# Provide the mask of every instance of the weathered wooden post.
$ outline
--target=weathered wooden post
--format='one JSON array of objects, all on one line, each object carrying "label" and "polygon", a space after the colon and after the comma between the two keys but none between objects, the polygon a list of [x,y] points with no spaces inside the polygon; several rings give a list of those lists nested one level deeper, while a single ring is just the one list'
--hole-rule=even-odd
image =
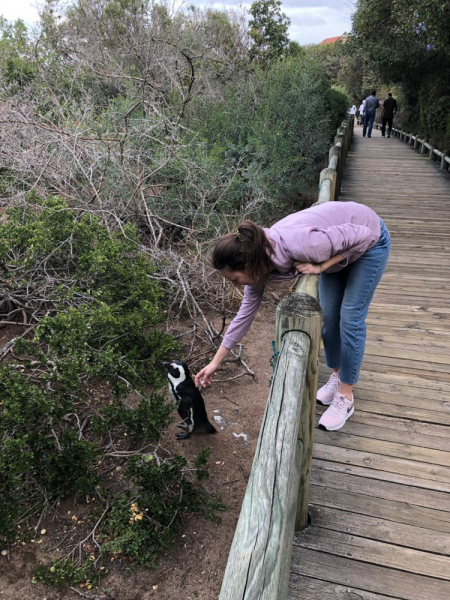
[{"label": "weathered wooden post", "polygon": [[336,170],[336,178],[334,190],[334,196],[329,199],[333,201],[338,199],[341,184],[340,175],[341,177],[340,164],[341,160],[342,152],[341,148],[337,146],[333,146],[330,150],[329,155],[329,168]]},{"label": "weathered wooden post", "polygon": [[448,153],[444,152],[442,154],[441,160],[440,169],[445,170],[446,170],[447,166],[446,160],[445,160],[448,155]]},{"label": "weathered wooden post", "polygon": [[339,161],[337,167],[337,194],[339,197],[341,190],[343,173],[345,153],[343,134],[339,133],[334,139],[334,143],[340,150],[339,157]]},{"label": "weathered wooden post", "polygon": [[[311,344],[308,334],[293,330],[285,332],[282,342],[274,376],[262,424],[251,473],[229,556],[219,600],[286,600],[287,595],[297,504],[297,495],[302,479],[303,452],[308,448],[303,443],[303,433],[297,433],[304,428],[299,422],[303,417],[303,400],[309,396],[304,392]],[[293,306],[302,301],[292,294]]]},{"label": "weathered wooden post", "polygon": [[304,395],[301,409],[300,426],[298,436],[298,447],[302,448],[300,472],[300,480],[295,530],[305,529],[308,523],[308,507],[312,456],[313,436],[315,421],[315,413],[322,318],[322,311],[318,301],[318,276],[302,276],[293,293],[284,298],[277,308],[276,347],[280,348],[283,337],[287,331],[300,331],[307,334],[310,340],[310,349],[307,368]]},{"label": "weathered wooden post", "polygon": [[[326,168],[321,171],[319,181],[320,190],[322,189],[322,185],[325,179],[330,181],[330,191],[328,196],[327,201],[332,201],[336,199],[336,195],[337,175],[336,170],[331,168]],[[319,191],[319,201],[321,195]]]},{"label": "weathered wooden post", "polygon": [[414,150],[417,150],[419,146],[419,144],[422,140],[419,139],[418,135],[415,136],[414,145]]}]

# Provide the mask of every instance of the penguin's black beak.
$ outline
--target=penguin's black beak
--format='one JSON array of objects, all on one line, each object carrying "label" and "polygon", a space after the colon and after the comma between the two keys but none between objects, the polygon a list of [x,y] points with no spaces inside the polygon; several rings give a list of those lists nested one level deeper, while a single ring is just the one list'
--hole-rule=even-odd
[{"label": "penguin's black beak", "polygon": [[171,365],[171,363],[167,362],[161,362],[161,365],[165,367],[167,369],[169,369]]}]

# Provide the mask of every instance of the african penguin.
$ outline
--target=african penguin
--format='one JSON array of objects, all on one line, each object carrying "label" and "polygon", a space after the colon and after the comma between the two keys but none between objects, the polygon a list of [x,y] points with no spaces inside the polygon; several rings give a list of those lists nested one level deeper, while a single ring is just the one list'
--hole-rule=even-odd
[{"label": "african penguin", "polygon": [[174,361],[170,363],[166,362],[162,363],[164,367],[168,369],[169,389],[169,393],[172,401],[177,408],[178,412],[183,420],[178,426],[185,431],[176,434],[176,439],[188,439],[193,432],[215,434],[216,430],[208,420],[204,401],[199,390],[195,385],[188,368],[186,364],[180,361]]}]

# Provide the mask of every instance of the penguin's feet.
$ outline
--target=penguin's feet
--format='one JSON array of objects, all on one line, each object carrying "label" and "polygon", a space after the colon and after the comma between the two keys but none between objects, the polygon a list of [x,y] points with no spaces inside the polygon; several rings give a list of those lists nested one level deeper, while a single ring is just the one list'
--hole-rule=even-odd
[{"label": "penguin's feet", "polygon": [[188,430],[189,426],[184,422],[183,421],[179,423],[178,422],[177,427],[178,427],[185,430]]},{"label": "penguin's feet", "polygon": [[180,432],[175,434],[175,436],[177,440],[189,439],[191,434],[187,431],[184,432]]}]

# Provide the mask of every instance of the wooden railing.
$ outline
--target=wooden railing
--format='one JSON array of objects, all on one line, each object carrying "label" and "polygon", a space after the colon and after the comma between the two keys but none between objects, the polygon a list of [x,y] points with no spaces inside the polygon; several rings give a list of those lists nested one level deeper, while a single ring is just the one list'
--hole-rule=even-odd
[{"label": "wooden railing", "polygon": [[[308,508],[318,371],[318,362],[321,332],[322,313],[318,300],[318,277],[309,275],[300,278],[293,293],[284,298],[277,307],[276,348],[279,353],[251,472],[229,556],[219,600],[286,600],[294,530],[304,529],[308,523]],[[340,190],[343,168],[353,134],[354,118],[350,117],[343,122],[336,135],[334,145],[330,150],[328,167],[321,172],[318,203],[337,199]]]},{"label": "wooden railing", "polygon": [[[435,162],[439,159],[441,169],[449,171],[450,169],[450,157],[448,153],[438,150],[435,146],[431,145],[426,138],[419,138],[418,136],[398,128],[393,128],[392,133],[394,136],[406,142],[421,153],[427,155],[429,159]],[[375,122],[374,127],[381,130],[382,126]]]}]

